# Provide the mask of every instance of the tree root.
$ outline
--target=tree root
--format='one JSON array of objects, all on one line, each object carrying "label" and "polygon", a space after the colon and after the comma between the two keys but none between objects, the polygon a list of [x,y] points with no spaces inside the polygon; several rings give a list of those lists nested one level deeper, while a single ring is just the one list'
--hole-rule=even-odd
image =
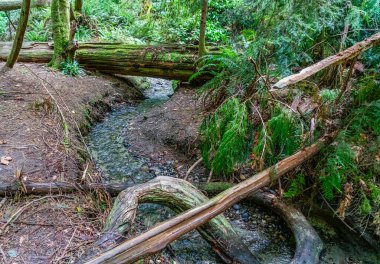
[{"label": "tree root", "polygon": [[[116,245],[125,233],[129,231],[134,221],[138,205],[142,203],[154,203],[166,206],[178,213],[194,208],[207,201],[209,199],[196,188],[185,180],[169,177],[158,177],[146,183],[136,185],[125,190],[120,193],[115,202],[111,212],[106,222],[102,235],[86,255],[93,258],[95,253],[106,250]],[[227,263],[259,263],[242,241],[241,237],[236,233],[226,218],[222,215],[218,215],[206,224],[202,225],[197,229],[202,236],[212,247],[215,252]]]},{"label": "tree root", "polygon": [[[267,207],[283,218],[293,233],[296,241],[296,250],[291,263],[297,264],[304,263],[319,263],[319,256],[323,249],[323,243],[322,241],[314,229],[309,223],[305,217],[300,211],[278,199],[278,197],[272,194],[260,190],[254,194],[247,197],[250,200],[257,204]],[[221,183],[216,183],[200,184],[198,187],[208,193],[213,195],[231,187],[233,184],[220,182]]]}]

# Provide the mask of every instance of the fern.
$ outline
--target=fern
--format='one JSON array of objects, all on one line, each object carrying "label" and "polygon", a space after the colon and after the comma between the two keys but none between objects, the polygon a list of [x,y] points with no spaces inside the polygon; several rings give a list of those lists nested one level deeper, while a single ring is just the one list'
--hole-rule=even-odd
[{"label": "fern", "polygon": [[[355,175],[358,171],[358,169],[355,158],[356,158],[356,153],[351,149],[349,144],[341,140],[340,139],[339,143],[331,148],[328,148],[327,151],[329,151],[325,164],[321,172],[320,183],[321,181],[322,192],[325,198],[330,201],[334,198],[334,193],[339,192],[337,193],[342,193],[341,187],[343,182],[346,182],[348,177]],[[340,138],[344,138],[344,134],[340,134]]]},{"label": "fern", "polygon": [[284,193],[284,197],[287,198],[294,198],[298,196],[304,189],[305,185],[305,177],[302,173],[298,173],[300,174],[297,174],[296,178],[292,180],[289,189]]}]

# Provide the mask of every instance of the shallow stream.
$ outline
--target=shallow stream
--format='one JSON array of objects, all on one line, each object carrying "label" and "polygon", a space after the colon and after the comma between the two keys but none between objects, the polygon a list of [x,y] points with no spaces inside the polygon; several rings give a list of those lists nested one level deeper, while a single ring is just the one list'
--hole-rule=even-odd
[{"label": "shallow stream", "polygon": [[[104,121],[94,127],[89,137],[89,146],[98,167],[102,171],[105,182],[127,182],[134,184],[146,182],[158,175],[162,175],[175,177],[176,173],[173,167],[173,161],[158,164],[130,151],[129,140],[125,132],[130,129],[135,117],[165,102],[173,93],[171,82],[163,80],[148,78],[151,85],[145,92],[147,99],[136,105],[125,105],[108,114]],[[278,216],[256,205],[245,203],[236,204],[224,214],[240,234],[252,253],[259,257],[262,263],[289,263],[294,253],[295,243],[290,231]],[[316,220],[316,224],[320,226],[321,237],[324,241],[327,248],[322,257],[322,263],[380,263],[379,255],[366,247],[350,241],[343,240],[328,224]],[[163,253],[155,256],[156,263],[174,262],[179,263],[223,263],[216,255],[211,248],[195,230],[172,243]],[[143,204],[138,209],[135,229],[142,231],[171,217],[175,214],[169,209],[159,205]]]}]

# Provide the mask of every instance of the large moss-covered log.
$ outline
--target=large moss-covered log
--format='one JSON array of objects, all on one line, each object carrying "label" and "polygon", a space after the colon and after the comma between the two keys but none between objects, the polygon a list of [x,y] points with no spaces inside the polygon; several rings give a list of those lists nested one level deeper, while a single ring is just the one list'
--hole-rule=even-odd
[{"label": "large moss-covered log", "polygon": [[[157,46],[153,45],[133,45],[118,43],[79,43],[75,55],[80,65],[89,70],[95,70],[106,73],[155,77],[182,80],[187,80],[195,71],[195,63],[198,58],[198,46],[162,45]],[[35,62],[46,63],[51,60],[53,53],[53,45],[48,43],[25,43],[21,50],[18,61],[23,62]],[[0,60],[6,60],[11,48],[11,43],[0,43]]]},{"label": "large moss-covered log", "polygon": [[[0,11],[7,11],[21,9],[21,8],[23,1],[21,0],[10,0],[6,1],[0,1]],[[40,7],[47,6],[50,4],[51,0],[32,0],[31,3],[31,7]]]},{"label": "large moss-covered log", "polygon": [[[162,176],[145,183],[133,186],[121,192],[114,203],[112,210],[107,219],[105,227],[100,238],[88,252],[87,256],[93,257],[93,255],[117,245],[118,240],[124,236],[131,228],[135,218],[138,205],[142,203],[151,203],[160,204],[169,207],[175,212],[180,213],[198,206],[209,199],[190,183],[184,180],[176,178]],[[227,263],[247,263],[251,264],[258,263],[257,259],[252,254],[239,236],[224,216],[220,214],[205,224],[197,228],[200,234],[209,242],[216,253]]]}]

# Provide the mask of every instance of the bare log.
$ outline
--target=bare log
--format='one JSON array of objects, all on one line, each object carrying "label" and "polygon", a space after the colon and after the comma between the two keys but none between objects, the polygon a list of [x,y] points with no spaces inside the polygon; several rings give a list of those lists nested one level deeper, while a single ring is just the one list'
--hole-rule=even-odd
[{"label": "bare log", "polygon": [[80,185],[75,183],[63,182],[37,182],[23,181],[22,183],[18,182],[6,183],[0,183],[0,196],[13,196],[17,194],[32,195],[60,194],[65,193],[71,193],[81,191],[86,191],[103,190],[107,192],[112,196],[116,196],[122,191],[132,186],[126,183],[115,183],[111,184],[99,183],[95,183]]},{"label": "bare log", "polygon": [[[91,256],[95,253],[111,248],[116,245],[118,240],[126,234],[130,229],[134,221],[138,205],[142,203],[154,203],[166,206],[178,213],[188,210],[208,201],[208,198],[192,185],[188,182],[184,180],[170,177],[158,177],[148,182],[133,186],[121,192],[117,198],[110,214],[107,219],[106,224],[101,236],[87,255]],[[228,263],[236,262],[243,263],[258,263],[257,259],[253,256],[240,237],[234,230],[228,221],[223,215],[219,215],[203,226],[198,227],[199,232],[205,240],[209,242],[216,253],[224,260]]]},{"label": "bare log", "polygon": [[346,61],[355,57],[366,50],[380,43],[380,32],[375,34],[370,37],[363,40],[363,41],[359,42],[347,49],[327,58],[322,60],[317,63],[310,66],[302,70],[298,73],[294,74],[282,79],[273,85],[272,88],[284,88],[288,86],[296,83],[307,78],[324,69],[330,66],[336,65]]},{"label": "bare log", "polygon": [[158,225],[144,233],[121,244],[87,262],[88,264],[103,263],[131,263],[165,248],[168,244],[184,234],[206,223],[227,209],[235,203],[239,201],[268,184],[277,179],[289,171],[295,168],[318,153],[320,149],[330,143],[337,133],[333,133],[323,137],[316,143],[279,162],[275,165],[230,188],[204,203],[173,218]]},{"label": "bare log", "polygon": [[[194,64],[198,57],[198,46],[158,45],[133,45],[118,43],[79,43],[75,56],[80,65],[89,70],[94,70],[111,74],[116,74],[157,77],[162,78],[182,80],[187,80],[195,72],[195,68]],[[53,55],[53,45],[48,43],[24,43],[18,59],[21,62],[33,62],[46,63],[50,61]],[[11,48],[10,43],[3,43],[0,43],[0,60],[6,60]],[[215,49],[209,48],[209,51],[215,51]]]},{"label": "bare log", "polygon": [[[22,3],[24,1],[20,0],[9,0],[7,1],[0,1],[0,11],[9,11],[14,10],[21,9]],[[31,3],[31,7],[40,7],[49,6],[51,1],[52,0],[32,0]]]}]

